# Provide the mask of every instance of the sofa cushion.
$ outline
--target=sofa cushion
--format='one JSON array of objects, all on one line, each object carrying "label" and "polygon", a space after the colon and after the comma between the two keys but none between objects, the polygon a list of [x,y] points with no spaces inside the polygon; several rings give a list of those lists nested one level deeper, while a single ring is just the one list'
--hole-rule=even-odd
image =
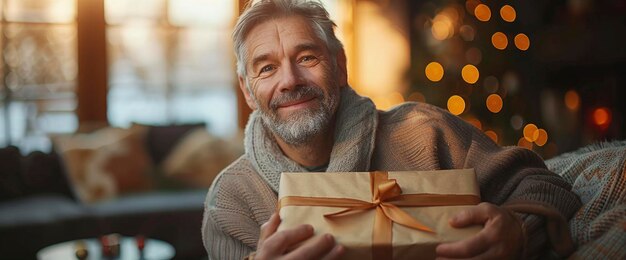
[{"label": "sofa cushion", "polygon": [[191,190],[187,191],[165,192],[147,192],[120,197],[111,201],[106,201],[99,203],[90,205],[89,209],[95,216],[107,218],[107,217],[133,215],[150,214],[164,212],[172,212],[190,210],[201,210],[206,196],[206,190]]},{"label": "sofa cushion", "polygon": [[115,198],[124,194],[149,190],[153,187],[151,175],[152,165],[144,146],[145,127],[135,126],[129,129],[125,129],[108,127],[89,134],[79,134],[63,136],[57,136],[53,138],[54,145],[63,159],[67,175],[76,196],[81,201],[85,203],[92,203]]}]

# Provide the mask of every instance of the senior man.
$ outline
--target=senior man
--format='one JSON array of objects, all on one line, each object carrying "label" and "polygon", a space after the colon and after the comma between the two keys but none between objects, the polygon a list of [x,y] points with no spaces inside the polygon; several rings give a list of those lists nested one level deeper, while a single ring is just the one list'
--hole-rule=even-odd
[{"label": "senior man", "polygon": [[248,8],[239,18],[233,34],[240,88],[248,104],[253,110],[245,130],[245,154],[225,169],[214,182],[207,196],[202,233],[205,247],[211,259],[241,259],[252,254],[258,259],[337,259],[345,249],[329,234],[314,236],[312,226],[303,225],[293,229],[275,232],[281,220],[275,213],[280,172],[341,172],[383,170],[391,171],[475,168],[484,202],[460,213],[449,221],[452,226],[484,225],[483,229],[474,236],[458,242],[440,244],[436,249],[437,256],[443,258],[508,258],[538,256],[549,249],[544,215],[515,212],[501,205],[522,201],[529,205],[542,205],[540,212],[567,219],[579,208],[580,202],[566,182],[546,169],[542,159],[529,150],[515,147],[500,148],[479,130],[441,109],[424,103],[405,103],[389,111],[377,111],[370,99],[357,95],[347,83],[346,59],[342,45],[334,34],[334,24],[321,4],[311,1],[283,0],[263,0]]}]

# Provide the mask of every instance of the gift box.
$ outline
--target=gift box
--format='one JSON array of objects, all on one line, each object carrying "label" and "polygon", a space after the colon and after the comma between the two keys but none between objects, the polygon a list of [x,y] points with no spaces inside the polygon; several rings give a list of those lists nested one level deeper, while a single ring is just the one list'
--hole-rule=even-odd
[{"label": "gift box", "polygon": [[481,225],[458,229],[449,226],[449,219],[457,213],[480,202],[480,194],[473,168],[459,170],[380,172],[318,173],[283,173],[280,182],[278,209],[282,221],[278,230],[288,229],[303,224],[309,224],[314,227],[316,235],[330,233],[346,250],[342,259],[427,259],[435,257],[435,247],[440,243],[457,241],[472,236],[481,230]]}]

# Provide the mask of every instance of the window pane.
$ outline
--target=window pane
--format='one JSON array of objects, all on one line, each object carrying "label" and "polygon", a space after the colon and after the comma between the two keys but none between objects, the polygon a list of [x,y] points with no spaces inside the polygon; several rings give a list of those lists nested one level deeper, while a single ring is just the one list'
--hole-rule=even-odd
[{"label": "window pane", "polygon": [[171,24],[179,26],[203,26],[225,27],[230,25],[233,21],[235,12],[235,5],[236,1],[230,0],[169,0],[169,19]]},{"label": "window pane", "polygon": [[231,48],[230,32],[226,30],[189,29],[180,32],[177,42],[175,58],[173,68],[173,81],[178,89],[228,88],[232,87],[233,81],[235,75],[233,69],[234,67]]},{"label": "window pane", "polygon": [[168,64],[167,59],[168,42],[167,42],[169,31],[152,26],[134,25],[108,27],[107,31],[109,63],[109,88],[123,87],[159,89],[165,89],[167,84],[167,68]]},{"label": "window pane", "polygon": [[6,64],[3,68],[6,74],[6,82],[16,98],[31,99],[62,92],[73,92],[77,75],[76,40],[76,28],[72,25],[43,25],[21,24],[8,24],[3,27],[6,43],[3,47],[3,53]]},{"label": "window pane", "polygon": [[34,22],[57,23],[70,23],[75,21],[76,17],[76,0],[5,0],[6,5],[4,7],[4,17],[7,21],[14,22]]},{"label": "window pane", "polygon": [[165,8],[165,0],[105,0],[105,12],[106,22],[109,24],[132,23],[148,23],[155,24],[164,19],[166,9]]}]

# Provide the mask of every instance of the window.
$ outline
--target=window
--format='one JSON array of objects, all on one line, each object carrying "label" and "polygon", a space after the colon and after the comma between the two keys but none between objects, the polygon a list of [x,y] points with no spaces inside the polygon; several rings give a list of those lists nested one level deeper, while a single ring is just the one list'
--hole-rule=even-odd
[{"label": "window", "polygon": [[1,19],[0,30],[2,57],[0,64],[1,69],[0,102],[0,146],[11,144],[19,146],[24,150],[44,149],[50,145],[46,136],[50,133],[60,133],[76,131],[78,124],[75,113],[76,103],[75,91],[77,74],[76,39],[76,6],[74,0],[0,0],[0,13]]}]

